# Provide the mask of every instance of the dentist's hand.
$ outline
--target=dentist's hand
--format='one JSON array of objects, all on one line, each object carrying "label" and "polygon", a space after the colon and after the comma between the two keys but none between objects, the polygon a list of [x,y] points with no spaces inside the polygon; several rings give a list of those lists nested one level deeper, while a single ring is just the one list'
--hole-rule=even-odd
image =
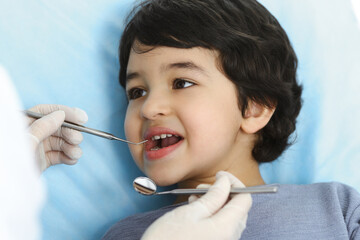
[{"label": "dentist's hand", "polygon": [[252,204],[251,194],[236,194],[231,196],[231,200],[227,202],[230,192],[230,187],[246,187],[235,177],[227,172],[219,172],[216,176],[216,181],[205,195],[199,198],[191,196],[189,204],[177,208],[167,213],[155,221],[144,233],[142,240],[185,239],[189,240],[196,239],[216,240],[221,239],[232,240],[236,240],[240,239],[242,233],[246,226],[247,216]]},{"label": "dentist's hand", "polygon": [[62,163],[70,165],[74,165],[83,153],[78,145],[82,142],[83,138],[82,134],[80,132],[67,128],[61,128],[62,123],[66,120],[67,121],[78,124],[83,124],[87,122],[88,118],[87,114],[82,110],[77,108],[73,108],[61,105],[56,105],[45,104],[41,105],[38,105],[29,109],[31,111],[47,115],[39,119],[30,118],[30,124],[29,128],[31,145],[34,150],[36,159],[39,165],[41,171],[43,171],[47,168],[53,165]]}]

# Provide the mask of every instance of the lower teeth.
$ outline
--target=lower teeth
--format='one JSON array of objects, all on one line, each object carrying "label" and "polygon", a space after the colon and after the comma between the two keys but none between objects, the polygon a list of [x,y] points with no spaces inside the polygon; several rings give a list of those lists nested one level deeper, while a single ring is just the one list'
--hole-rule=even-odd
[{"label": "lower teeth", "polygon": [[161,149],[161,147],[160,149],[157,145],[156,147],[150,149],[151,151],[155,151]]}]

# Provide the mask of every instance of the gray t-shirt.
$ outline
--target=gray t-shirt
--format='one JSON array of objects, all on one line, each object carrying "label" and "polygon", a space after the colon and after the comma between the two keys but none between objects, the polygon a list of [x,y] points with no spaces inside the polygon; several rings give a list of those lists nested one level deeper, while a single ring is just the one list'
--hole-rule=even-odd
[{"label": "gray t-shirt", "polygon": [[[247,226],[240,239],[264,239],[268,240],[295,239],[295,240],[304,239],[328,240],[333,239],[360,239],[360,194],[352,188],[343,184],[337,183],[318,183],[307,185],[279,185],[278,193],[272,194],[252,194],[253,204],[248,217]],[[183,204],[169,206],[153,211],[132,216],[120,221],[110,228],[104,236],[103,240],[111,240],[120,239],[125,240],[140,239],[147,227],[158,218],[167,212]]]}]

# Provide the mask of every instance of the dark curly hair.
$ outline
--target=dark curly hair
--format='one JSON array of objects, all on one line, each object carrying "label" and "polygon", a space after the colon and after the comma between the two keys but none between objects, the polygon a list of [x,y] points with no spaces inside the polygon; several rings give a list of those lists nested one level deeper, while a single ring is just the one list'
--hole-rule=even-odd
[{"label": "dark curly hair", "polygon": [[296,79],[297,57],[285,32],[276,19],[269,11],[255,0],[145,0],[135,6],[126,19],[127,24],[122,36],[119,51],[120,68],[119,79],[121,85],[125,88],[126,80],[126,74],[130,51],[134,46],[135,41],[141,44],[152,47],[163,46],[188,49],[188,48],[199,47],[218,51],[220,70],[237,86],[239,105],[243,116],[250,100],[269,108],[276,107],[274,114],[268,124],[257,133],[258,137],[252,152],[254,158],[258,163],[274,161],[291,143],[289,137],[294,131],[296,127],[296,119],[301,108],[301,99],[302,87],[298,84]]}]

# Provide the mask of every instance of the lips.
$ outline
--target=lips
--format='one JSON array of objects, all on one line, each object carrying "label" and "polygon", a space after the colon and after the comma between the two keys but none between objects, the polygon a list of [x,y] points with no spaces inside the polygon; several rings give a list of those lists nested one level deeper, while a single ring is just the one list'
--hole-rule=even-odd
[{"label": "lips", "polygon": [[166,156],[175,150],[182,142],[184,138],[180,134],[173,130],[168,128],[160,127],[154,127],[147,130],[145,134],[144,139],[148,140],[145,145],[145,155],[148,160],[154,160],[162,158]]}]

